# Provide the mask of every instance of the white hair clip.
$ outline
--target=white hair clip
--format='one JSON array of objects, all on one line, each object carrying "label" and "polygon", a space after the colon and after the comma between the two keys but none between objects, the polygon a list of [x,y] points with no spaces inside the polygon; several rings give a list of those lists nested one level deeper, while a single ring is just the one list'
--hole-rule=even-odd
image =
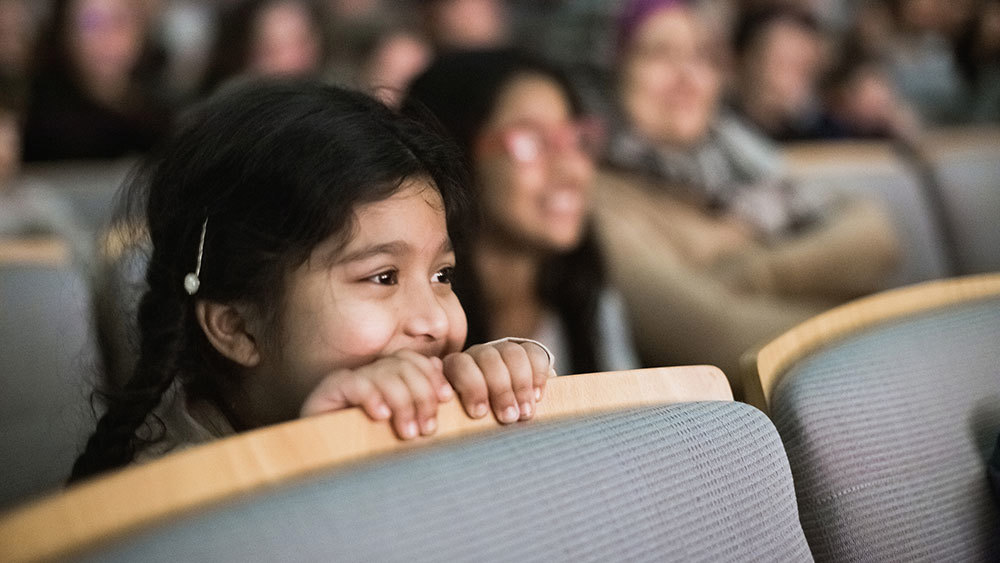
[{"label": "white hair clip", "polygon": [[201,268],[205,239],[206,235],[208,218],[206,217],[202,227],[198,249],[196,267],[194,272],[189,273],[184,277],[183,284],[186,291],[189,295],[194,295],[198,290],[200,286],[200,281],[199,277]]}]

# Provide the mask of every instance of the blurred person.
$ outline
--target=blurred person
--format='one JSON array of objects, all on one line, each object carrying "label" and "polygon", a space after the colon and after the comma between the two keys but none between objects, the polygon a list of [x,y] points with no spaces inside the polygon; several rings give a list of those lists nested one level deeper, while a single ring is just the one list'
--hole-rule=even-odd
[{"label": "blurred person", "polygon": [[619,24],[618,114],[596,194],[601,240],[607,249],[613,277],[625,293],[641,352],[647,364],[708,362],[719,366],[734,379],[739,371],[739,355],[821,310],[844,300],[883,288],[896,263],[897,247],[894,229],[886,214],[872,203],[838,195],[807,192],[786,179],[781,161],[773,146],[719,106],[723,78],[696,8],[683,0],[636,0],[626,3]]},{"label": "blurred person", "polygon": [[825,138],[833,135],[826,124],[818,89],[819,79],[826,64],[825,55],[826,51],[825,38],[819,24],[809,13],[788,8],[774,8],[745,16],[740,22],[734,39],[735,55],[733,107],[771,139],[779,141]]},{"label": "blurred person", "polygon": [[638,367],[620,297],[606,282],[602,255],[590,227],[594,130],[584,122],[580,103],[563,74],[541,61],[506,49],[443,54],[413,83],[405,105],[430,110],[459,145],[473,176],[473,191],[482,222],[460,251],[455,286],[469,319],[468,344],[482,343],[507,334],[537,339],[554,351],[560,373],[578,373]]},{"label": "blurred person", "polygon": [[511,24],[509,8],[504,0],[420,0],[419,4],[427,33],[437,50],[460,50],[502,47],[510,43]]},{"label": "blurred person", "polygon": [[428,66],[434,57],[433,47],[425,37],[414,29],[398,24],[378,33],[364,56],[359,73],[359,86],[362,90],[371,92],[386,104],[394,107],[400,104],[410,82]]},{"label": "blurred person", "polygon": [[916,112],[900,96],[883,61],[873,56],[866,56],[859,52],[848,51],[826,79],[824,88],[827,111],[828,126],[835,136],[850,138],[893,139],[900,140],[911,144],[916,142],[922,127]]},{"label": "blurred person", "polygon": [[24,157],[27,161],[90,158],[108,159],[148,150],[161,136],[169,123],[170,111],[155,95],[157,61],[144,11],[135,2],[128,0],[57,0],[41,59],[37,76],[33,83],[24,136]]},{"label": "blurred person", "polygon": [[218,16],[218,28],[215,34],[215,45],[211,54],[202,89],[203,93],[208,94],[226,81],[234,78],[270,76],[318,78],[324,76],[331,51],[328,17],[322,5],[312,0],[240,0],[225,8]]},{"label": "blurred person", "polygon": [[941,0],[892,0],[889,4],[894,26],[885,54],[889,71],[898,90],[914,107],[923,122],[933,125],[945,125],[961,122],[967,112],[966,104],[967,92],[958,70],[950,38],[947,34],[952,3]]},{"label": "blurred person", "polygon": [[21,175],[22,155],[21,151],[24,107],[24,101],[19,91],[11,87],[9,78],[0,77],[0,238],[23,238],[57,236],[67,241],[77,262],[85,267],[89,264],[92,248],[91,238],[76,220],[69,205],[44,185],[36,181],[28,181]]}]

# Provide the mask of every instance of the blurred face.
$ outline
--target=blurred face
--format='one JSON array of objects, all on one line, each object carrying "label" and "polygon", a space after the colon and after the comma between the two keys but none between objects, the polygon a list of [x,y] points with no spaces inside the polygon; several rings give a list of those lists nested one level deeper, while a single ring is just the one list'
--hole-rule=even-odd
[{"label": "blurred face", "polygon": [[715,114],[720,93],[720,73],[711,59],[710,48],[694,13],[683,7],[664,8],[651,16],[637,29],[623,61],[620,87],[623,106],[634,130],[643,136],[657,143],[678,146],[692,145],[704,137]]},{"label": "blurred face", "polygon": [[416,37],[404,33],[388,37],[376,50],[366,65],[363,81],[368,88],[374,90],[383,102],[393,107],[398,106],[402,95],[413,78],[425,68],[431,60],[432,54],[431,47]]},{"label": "blurred face", "polygon": [[322,64],[322,53],[321,38],[311,19],[310,13],[306,6],[300,3],[291,1],[275,3],[269,6],[260,13],[255,23],[250,52],[249,70],[255,74],[269,76],[303,75],[319,71]]},{"label": "blurred face", "polygon": [[745,88],[758,98],[759,102],[788,116],[793,115],[810,102],[815,94],[815,87],[822,63],[822,44],[817,36],[791,22],[777,21],[760,37],[759,44],[751,50],[747,63],[743,69]]},{"label": "blurred face", "polygon": [[527,249],[549,252],[565,251],[576,247],[582,235],[589,201],[590,186],[593,175],[593,163],[587,152],[592,143],[592,130],[576,122],[562,88],[548,77],[525,74],[510,81],[499,97],[491,119],[483,129],[476,147],[476,172],[487,221],[498,235]]},{"label": "blurred face", "polygon": [[321,379],[338,369],[362,367],[380,357],[405,349],[443,358],[446,354],[460,351],[466,336],[465,314],[450,284],[455,258],[447,232],[443,201],[432,183],[421,179],[406,182],[399,192],[388,199],[359,206],[355,212],[356,224],[349,242],[342,246],[335,237],[316,248],[308,261],[289,275],[285,303],[280,316],[282,343],[281,350],[262,355],[262,366],[272,397],[283,402],[285,409],[294,414]]},{"label": "blurred face", "polygon": [[505,42],[507,31],[507,15],[501,2],[497,0],[435,0],[430,7],[430,18],[433,33],[442,44],[452,47],[465,48],[479,48],[497,46]]},{"label": "blurred face", "polygon": [[143,45],[145,23],[143,13],[138,3],[128,0],[79,0],[70,7],[68,47],[78,70],[86,80],[99,82],[120,80],[129,76],[139,60]]}]

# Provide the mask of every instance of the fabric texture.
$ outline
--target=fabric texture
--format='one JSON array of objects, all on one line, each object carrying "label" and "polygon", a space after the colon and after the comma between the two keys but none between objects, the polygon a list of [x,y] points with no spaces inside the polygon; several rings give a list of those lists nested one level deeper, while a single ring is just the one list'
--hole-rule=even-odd
[{"label": "fabric texture", "polygon": [[772,405],[773,419],[783,439],[795,479],[802,523],[817,561],[1000,561],[1000,511],[988,485],[987,461],[1000,428],[1000,298],[926,314],[874,328],[828,347],[795,365],[777,387]]},{"label": "fabric texture", "polygon": [[778,437],[767,417],[755,409],[741,403],[707,402],[638,409],[577,420],[513,428],[313,477],[307,482],[259,495],[118,543],[89,557],[102,561],[245,561],[250,560],[323,561],[802,561],[811,559],[798,520],[788,465]]}]

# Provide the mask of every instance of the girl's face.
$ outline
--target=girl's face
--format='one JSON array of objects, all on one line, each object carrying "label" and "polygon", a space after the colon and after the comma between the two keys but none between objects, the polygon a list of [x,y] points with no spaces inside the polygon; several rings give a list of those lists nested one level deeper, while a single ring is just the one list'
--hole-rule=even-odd
[{"label": "girl's face", "polygon": [[686,8],[665,8],[651,15],[636,31],[623,61],[620,85],[623,106],[633,127],[643,136],[657,143],[679,146],[688,146],[701,140],[707,132],[715,113],[720,94],[721,82],[720,73],[713,61],[704,29],[693,12]]},{"label": "girl's face", "polygon": [[289,1],[275,3],[264,9],[258,16],[255,24],[250,53],[249,71],[257,75],[270,76],[304,75],[320,70],[322,54],[321,39],[307,7],[302,2]]},{"label": "girl's face", "polygon": [[264,349],[260,366],[270,398],[282,402],[281,408],[290,416],[295,416],[307,396],[324,377],[341,368],[356,368],[370,363],[378,358],[405,349],[440,358],[462,349],[467,329],[465,314],[450,284],[456,258],[447,232],[443,201],[433,184],[424,179],[412,179],[389,199],[359,206],[355,210],[356,223],[345,246],[335,236],[314,249],[308,261],[290,274],[283,308],[280,314],[280,347],[275,351]]},{"label": "girl's face", "polygon": [[593,132],[575,121],[563,90],[555,81],[541,75],[525,74],[509,82],[499,97],[492,116],[477,140],[475,166],[487,222],[503,236],[534,249],[546,251],[564,251],[574,248],[579,242],[583,232],[593,174],[593,162],[585,151],[593,142]]}]

